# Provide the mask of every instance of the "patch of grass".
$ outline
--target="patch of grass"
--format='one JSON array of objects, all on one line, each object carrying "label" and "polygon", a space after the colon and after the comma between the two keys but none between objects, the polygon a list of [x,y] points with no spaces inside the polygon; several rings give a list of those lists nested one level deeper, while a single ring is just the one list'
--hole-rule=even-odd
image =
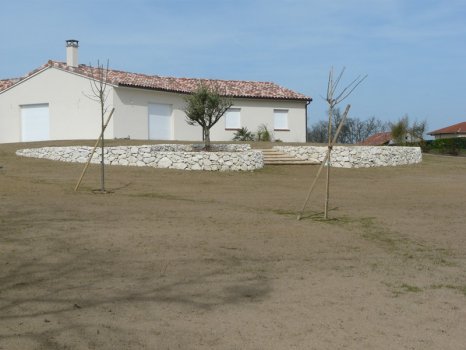
[{"label": "patch of grass", "polygon": [[442,284],[435,284],[430,286],[431,289],[448,289],[455,290],[466,296],[466,285],[460,285]]},{"label": "patch of grass", "polygon": [[399,243],[406,240],[405,238],[399,237],[394,236],[389,230],[376,224],[375,218],[370,217],[359,219],[359,224],[361,231],[361,235],[364,239],[380,243],[384,245],[387,248],[392,251],[397,249]]},{"label": "patch of grass", "polygon": [[404,283],[399,287],[402,289],[407,292],[410,292],[417,293],[422,291],[422,289],[416,286],[407,284],[408,283]]},{"label": "patch of grass", "polygon": [[432,259],[434,264],[444,266],[448,266],[450,267],[457,266],[457,264],[451,261],[446,260],[444,257],[433,257]]},{"label": "patch of grass", "polygon": [[392,284],[388,283],[384,283],[386,286],[390,288],[393,296],[396,297],[408,293],[418,293],[424,291],[421,288],[414,285],[412,285],[405,283],[400,284],[402,285],[393,286]]},{"label": "patch of grass", "polygon": [[[300,215],[300,220],[311,220],[319,222],[334,223],[345,223],[351,220],[347,217],[333,217],[328,219],[324,219],[324,212],[303,212],[301,216]],[[274,209],[273,212],[279,215],[298,217],[299,212],[298,210],[294,211],[278,209]],[[334,208],[331,210],[335,210],[339,208]]]},{"label": "patch of grass", "polygon": [[432,264],[444,266],[455,266],[455,264],[447,259],[452,253],[446,249],[437,249],[427,246],[408,237],[399,234],[377,223],[375,218],[371,217],[359,218],[351,218],[345,217],[328,223],[347,224],[351,230],[358,232],[362,238],[378,244],[382,246],[387,250],[392,253],[400,254],[406,262],[411,261],[416,262],[428,260]]},{"label": "patch of grass", "polygon": [[271,211],[279,215],[283,215],[287,216],[296,215],[296,212],[294,211],[278,209],[274,209]]},{"label": "patch of grass", "polygon": [[169,194],[165,193],[143,192],[145,193],[141,193],[129,194],[126,196],[133,197],[141,198],[158,199],[168,200],[179,201],[195,202],[200,203],[211,203],[214,201],[207,200],[203,200],[187,198]]},{"label": "patch of grass", "polygon": [[[452,253],[446,249],[435,249],[391,230],[379,224],[374,217],[369,217],[355,218],[347,216],[337,216],[333,215],[330,219],[325,220],[323,217],[323,212],[306,212],[301,217],[302,220],[307,219],[332,225],[338,225],[356,233],[364,239],[373,242],[382,247],[389,252],[400,255],[405,262],[418,263],[428,260],[431,264],[443,266],[455,266],[456,264],[447,259]],[[275,213],[288,216],[296,216],[298,213],[276,209]],[[338,209],[334,207],[332,210]]]},{"label": "patch of grass", "polygon": [[173,195],[164,193],[156,193],[146,192],[144,193],[140,193],[132,194],[128,195],[132,197],[147,198],[154,198],[161,199],[173,200],[177,200],[181,199]]}]

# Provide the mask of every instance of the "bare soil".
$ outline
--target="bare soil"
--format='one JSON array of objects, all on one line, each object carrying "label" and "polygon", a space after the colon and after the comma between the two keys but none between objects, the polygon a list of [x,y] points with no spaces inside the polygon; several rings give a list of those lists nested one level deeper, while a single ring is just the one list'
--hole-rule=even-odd
[{"label": "bare soil", "polygon": [[321,180],[301,221],[295,219],[318,167],[314,166],[269,166],[260,171],[243,173],[193,172],[136,167],[111,166],[106,168],[108,194],[96,194],[91,190],[99,188],[99,166],[92,166],[78,193],[72,191],[84,165],[16,157],[14,150],[33,146],[79,144],[73,141],[41,144],[0,144],[0,324],[0,349],[404,349],[464,349],[466,345],[466,159],[426,155],[422,165],[367,169],[332,169],[331,220],[322,221],[324,184]]}]

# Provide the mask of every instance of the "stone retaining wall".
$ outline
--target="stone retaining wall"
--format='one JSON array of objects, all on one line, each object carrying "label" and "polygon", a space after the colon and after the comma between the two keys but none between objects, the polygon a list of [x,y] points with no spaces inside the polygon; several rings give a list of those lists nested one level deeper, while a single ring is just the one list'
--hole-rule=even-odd
[{"label": "stone retaining wall", "polygon": [[[417,147],[385,146],[334,146],[331,155],[331,167],[353,168],[368,167],[393,166],[421,163],[422,159],[421,149]],[[319,146],[274,146],[273,149],[290,155],[300,159],[316,162],[322,162],[327,152],[327,147]]]},{"label": "stone retaining wall", "polygon": [[[212,145],[213,152],[197,151],[197,145],[189,145],[166,144],[162,145],[105,147],[105,163],[112,165],[139,166],[150,166],[158,168],[168,168],[186,170],[229,171],[250,171],[262,168],[264,164],[262,151],[250,150],[250,145],[244,144],[236,144]],[[92,148],[85,146],[73,146],[71,147],[48,147],[19,150],[15,153],[19,156],[50,159],[60,161],[86,163]],[[98,148],[90,163],[100,163],[101,149]]]}]

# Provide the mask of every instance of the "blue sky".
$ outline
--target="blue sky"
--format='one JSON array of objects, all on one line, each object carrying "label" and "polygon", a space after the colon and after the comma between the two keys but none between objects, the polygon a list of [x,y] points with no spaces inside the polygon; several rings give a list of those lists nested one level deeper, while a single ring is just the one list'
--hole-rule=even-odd
[{"label": "blue sky", "polygon": [[0,79],[21,76],[51,59],[65,60],[65,39],[80,40],[79,62],[86,63],[109,59],[111,68],[166,76],[271,81],[313,97],[310,109],[310,124],[325,117],[326,105],[321,96],[325,95],[328,73],[332,65],[337,71],[346,66],[343,84],[360,75],[368,74],[368,78],[346,102],[352,104],[351,116],[363,119],[373,116],[389,121],[395,121],[407,113],[412,120],[427,120],[429,131],[466,120],[466,0],[334,0],[330,1],[298,0],[192,0],[73,1],[63,0],[21,1],[3,1],[0,16]]}]

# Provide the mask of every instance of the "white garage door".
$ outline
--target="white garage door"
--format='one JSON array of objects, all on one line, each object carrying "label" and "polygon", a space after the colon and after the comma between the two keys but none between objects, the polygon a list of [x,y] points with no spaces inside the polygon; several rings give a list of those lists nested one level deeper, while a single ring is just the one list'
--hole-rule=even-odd
[{"label": "white garage door", "polygon": [[49,120],[49,104],[35,104],[33,105],[25,105],[21,106],[21,117],[22,137],[22,141],[37,141],[48,140],[50,139],[50,135],[49,131],[50,127]]},{"label": "white garage door", "polygon": [[167,104],[149,104],[149,139],[160,140],[172,140],[172,106]]}]

